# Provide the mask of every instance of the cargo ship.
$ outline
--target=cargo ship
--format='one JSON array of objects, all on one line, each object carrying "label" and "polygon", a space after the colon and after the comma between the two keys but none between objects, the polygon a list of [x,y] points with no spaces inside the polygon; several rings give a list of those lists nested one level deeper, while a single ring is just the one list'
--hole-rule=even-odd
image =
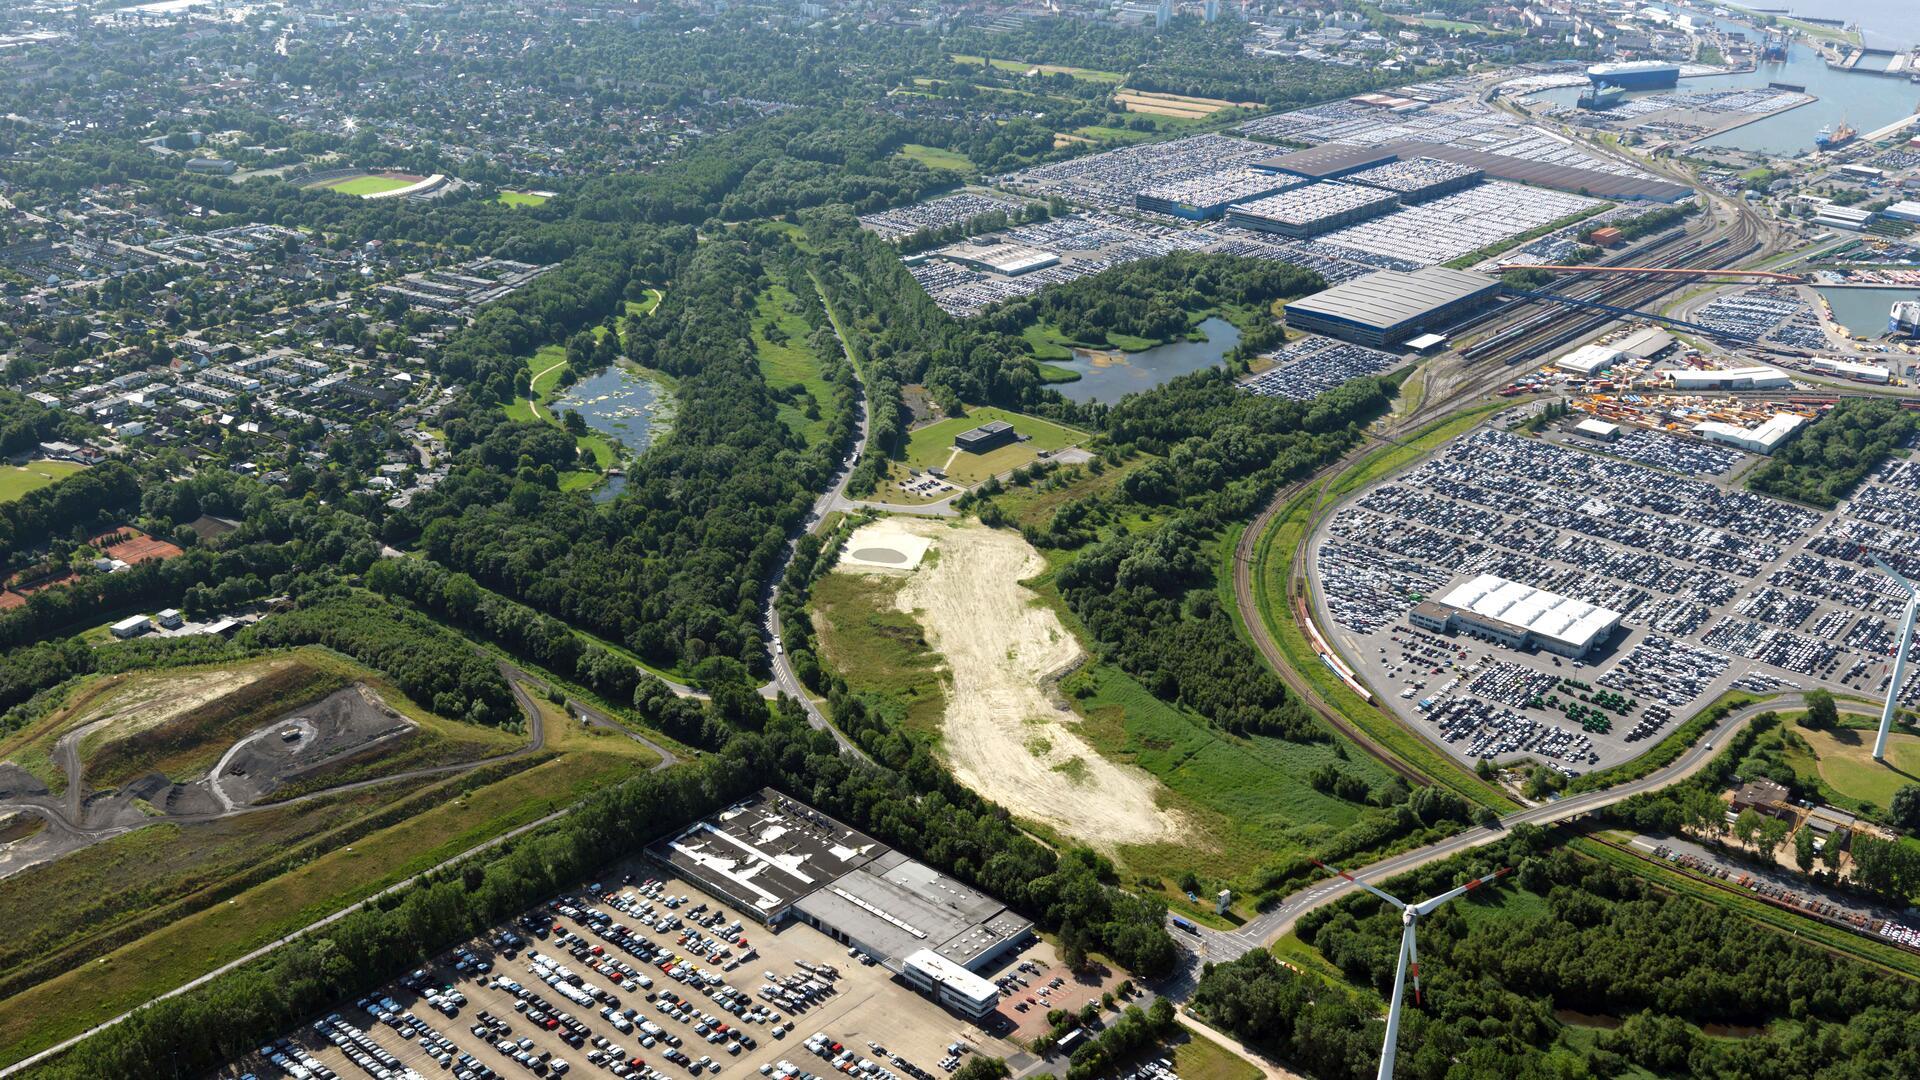
[{"label": "cargo ship", "polygon": [[1843,120],[1836,126],[1824,126],[1816,133],[1814,142],[1817,149],[1824,151],[1844,146],[1857,137],[1858,132]]},{"label": "cargo ship", "polygon": [[1889,333],[1901,336],[1920,336],[1920,300],[1896,301],[1891,307],[1889,318]]}]

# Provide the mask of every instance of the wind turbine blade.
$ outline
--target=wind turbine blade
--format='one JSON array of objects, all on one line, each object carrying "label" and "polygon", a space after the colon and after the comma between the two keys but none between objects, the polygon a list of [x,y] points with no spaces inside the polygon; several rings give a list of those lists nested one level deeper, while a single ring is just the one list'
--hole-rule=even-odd
[{"label": "wind turbine blade", "polygon": [[1508,867],[1482,878],[1477,878],[1461,886],[1416,905],[1410,909],[1417,915],[1426,915],[1450,900],[1482,886],[1510,873],[1512,868]]},{"label": "wind turbine blade", "polygon": [[1418,958],[1416,920],[1408,920],[1404,933],[1409,963],[1409,968],[1417,1007],[1423,1005]]},{"label": "wind turbine blade", "polygon": [[1338,868],[1317,860],[1312,860],[1314,864],[1339,876],[1386,901],[1396,908],[1404,910],[1408,907],[1404,902],[1367,883],[1363,882]]},{"label": "wind turbine blade", "polygon": [[1877,554],[1869,553],[1871,560],[1880,570],[1897,583],[1911,595],[1920,593],[1920,589],[1902,575],[1893,569]]}]

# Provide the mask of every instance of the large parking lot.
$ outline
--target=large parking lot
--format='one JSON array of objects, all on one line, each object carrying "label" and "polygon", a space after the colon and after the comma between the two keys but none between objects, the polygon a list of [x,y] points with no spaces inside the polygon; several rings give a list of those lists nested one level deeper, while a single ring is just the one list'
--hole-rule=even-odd
[{"label": "large parking lot", "polygon": [[[1319,619],[1366,684],[1411,725],[1463,760],[1536,758],[1573,775],[1631,759],[1727,688],[1765,690],[1822,685],[1868,698],[1885,692],[1901,596],[1869,560],[1876,553],[1906,574],[1920,570],[1920,463],[1890,458],[1837,511],[1826,514],[1745,491],[1725,451],[1661,432],[1637,432],[1617,445],[1577,446],[1575,439],[1537,439],[1483,427],[1463,436],[1413,469],[1358,493],[1324,518],[1309,552]],[[1413,605],[1486,573],[1621,612],[1625,618],[1611,639],[1583,661],[1415,628],[1407,619]],[[1920,678],[1908,679],[1906,700],[1920,698]]]},{"label": "large parking lot", "polygon": [[[945,1077],[974,1052],[1006,1058],[1021,1052],[1001,1037],[1027,1018],[1012,1007],[1058,975],[1050,947],[1034,943],[991,977],[1019,976],[986,1030],[938,1005],[819,931],[794,922],[774,933],[645,860],[637,860],[559,897],[358,1001],[348,1001],[218,1074],[222,1077],[392,1078],[451,1076],[461,1080],[604,1075],[664,1080],[710,1075],[736,1078],[825,1076],[838,1072],[873,1080],[933,1080]],[[1065,980],[1055,1000],[1085,998]]]}]

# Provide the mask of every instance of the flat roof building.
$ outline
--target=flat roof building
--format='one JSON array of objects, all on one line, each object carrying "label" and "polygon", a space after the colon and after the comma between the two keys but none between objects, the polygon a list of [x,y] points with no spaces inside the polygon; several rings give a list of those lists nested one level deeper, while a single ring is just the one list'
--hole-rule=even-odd
[{"label": "flat roof building", "polygon": [[1675,339],[1666,331],[1653,327],[1647,327],[1638,330],[1616,343],[1614,347],[1623,354],[1643,359],[1650,359],[1664,352],[1674,344]]},{"label": "flat roof building", "polygon": [[979,246],[963,243],[943,249],[937,253],[953,261],[969,267],[1001,274],[1005,276],[1015,276],[1059,264],[1061,258],[1055,253],[1011,243]]},{"label": "flat roof building", "polygon": [[1308,238],[1389,212],[1399,206],[1399,197],[1390,191],[1343,183],[1323,182],[1294,187],[1276,194],[1232,206],[1226,212],[1227,222],[1239,227],[1297,238]]},{"label": "flat roof building", "polygon": [[1790,386],[1791,381],[1787,373],[1779,369],[1766,366],[1751,366],[1731,369],[1677,369],[1666,372],[1675,388],[1685,390],[1751,390],[1784,388]]},{"label": "flat roof building", "polygon": [[1695,195],[1692,187],[1640,174],[1630,175],[1530,159],[1463,146],[1403,139],[1374,145],[1331,143],[1252,162],[1256,168],[1316,179],[1342,178],[1402,158],[1421,157],[1451,162],[1480,170],[1486,179],[1506,180],[1606,199],[1633,199],[1675,203]]},{"label": "flat roof building", "polygon": [[1885,384],[1890,382],[1891,372],[1887,367],[1870,364],[1841,360],[1836,358],[1819,357],[1813,360],[1811,365],[1815,370],[1862,382]]},{"label": "flat roof building", "polygon": [[1616,349],[1596,344],[1586,344],[1552,362],[1554,367],[1584,376],[1590,376],[1617,363],[1622,354]]},{"label": "flat roof building", "polygon": [[994,898],[769,787],[699,821],[648,849],[683,879],[774,927],[791,917],[868,954],[947,1005],[975,1017],[998,1004],[997,989],[975,976],[1033,938],[1033,924]]},{"label": "flat roof building", "polygon": [[1440,632],[1464,631],[1521,650],[1536,648],[1578,660],[1606,641],[1623,618],[1619,612],[1490,574],[1482,574],[1453,588],[1437,600],[1420,603],[1409,616],[1416,626]]},{"label": "flat roof building", "polygon": [[954,437],[954,447],[972,453],[982,453],[1015,442],[1018,433],[1009,422],[995,420],[960,433]]},{"label": "flat roof building", "polygon": [[1613,441],[1618,438],[1621,430],[1620,425],[1589,417],[1576,424],[1574,430],[1576,434],[1601,441]]},{"label": "flat roof building", "polygon": [[1164,181],[1142,189],[1134,195],[1136,208],[1191,220],[1212,220],[1220,218],[1232,204],[1258,199],[1300,186],[1306,182],[1300,178],[1240,167],[1190,178]]},{"label": "flat roof building", "polygon": [[1285,317],[1288,326],[1375,347],[1391,346],[1452,323],[1470,312],[1495,302],[1502,287],[1497,280],[1479,274],[1440,267],[1429,267],[1411,272],[1381,270],[1286,304]]},{"label": "flat roof building", "polygon": [[1733,446],[1751,453],[1769,455],[1808,422],[1805,417],[1791,413],[1780,413],[1757,425],[1748,428],[1715,420],[1693,425],[1692,433],[1701,438]]}]

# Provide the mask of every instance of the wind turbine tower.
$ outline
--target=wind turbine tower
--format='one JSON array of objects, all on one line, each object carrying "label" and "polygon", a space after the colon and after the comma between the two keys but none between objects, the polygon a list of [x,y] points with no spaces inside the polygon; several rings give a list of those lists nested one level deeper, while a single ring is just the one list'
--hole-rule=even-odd
[{"label": "wind turbine tower", "polygon": [[1893,720],[1898,710],[1900,696],[1904,685],[1917,614],[1920,614],[1920,589],[1885,563],[1879,556],[1873,555],[1872,561],[1908,594],[1901,622],[1892,673],[1872,755],[1875,761],[1884,761],[1887,741]]},{"label": "wind turbine tower", "polygon": [[1411,973],[1417,1006],[1421,1003],[1416,927],[1419,920],[1453,899],[1510,873],[1510,866],[1484,878],[1477,878],[1461,886],[1415,905],[1410,905],[1332,866],[1315,860],[1315,864],[1360,887],[1400,910],[1403,928],[1396,973],[1389,1006],[1386,1029],[1377,1080],[1392,1080],[1403,997],[1407,976]]}]

